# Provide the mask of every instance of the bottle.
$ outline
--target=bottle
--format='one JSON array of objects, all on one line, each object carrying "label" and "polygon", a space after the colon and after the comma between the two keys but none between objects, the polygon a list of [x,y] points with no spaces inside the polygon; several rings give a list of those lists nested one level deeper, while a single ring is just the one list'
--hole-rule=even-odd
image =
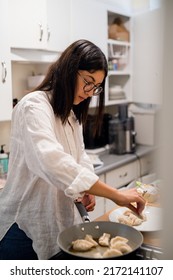
[{"label": "bottle", "polygon": [[3,169],[3,173],[6,174],[7,174],[8,170],[8,154],[6,154],[3,147],[6,145],[1,145],[0,156],[0,165],[2,166],[1,169],[1,174]]}]

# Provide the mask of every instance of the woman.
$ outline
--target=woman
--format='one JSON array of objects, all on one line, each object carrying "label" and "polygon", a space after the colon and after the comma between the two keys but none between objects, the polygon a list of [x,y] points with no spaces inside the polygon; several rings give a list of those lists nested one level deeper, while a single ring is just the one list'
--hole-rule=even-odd
[{"label": "woman", "polygon": [[[91,98],[94,94],[98,96],[99,104],[97,110],[96,129],[94,133],[98,132],[100,126],[103,109],[105,80],[107,73],[107,64],[105,56],[97,46],[87,40],[78,40],[72,44],[65,50],[57,61],[51,65],[43,82],[32,92],[26,95],[15,107],[13,111],[12,122],[9,169],[6,185],[0,195],[0,259],[49,259],[60,251],[57,242],[57,236],[59,232],[72,225],[81,222],[80,216],[74,203],[75,199],[81,199],[88,211],[93,210],[95,204],[94,195],[102,196],[111,200],[119,205],[126,206],[139,213],[143,210],[145,202],[135,189],[124,192],[120,192],[100,181],[98,176],[94,172],[93,166],[84,150],[84,146],[82,134],[82,127],[85,123]],[[131,205],[136,201],[136,208]]]}]

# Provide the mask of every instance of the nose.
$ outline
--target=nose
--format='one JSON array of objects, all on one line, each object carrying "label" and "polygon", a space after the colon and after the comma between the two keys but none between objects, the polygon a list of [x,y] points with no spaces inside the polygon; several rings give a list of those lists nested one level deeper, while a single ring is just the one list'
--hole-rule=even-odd
[{"label": "nose", "polygon": [[85,92],[87,91],[84,91],[85,95],[89,96],[87,97],[92,97],[93,96],[94,88],[92,90]]}]

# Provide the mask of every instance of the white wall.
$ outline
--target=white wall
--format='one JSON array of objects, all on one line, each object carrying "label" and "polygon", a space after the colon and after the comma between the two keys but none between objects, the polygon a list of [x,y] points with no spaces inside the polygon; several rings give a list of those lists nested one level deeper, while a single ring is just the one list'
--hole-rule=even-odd
[{"label": "white wall", "polygon": [[163,88],[164,92],[163,97],[163,106],[162,121],[160,124],[161,144],[160,159],[159,161],[160,165],[160,171],[163,178],[163,226],[164,230],[163,235],[163,244],[165,252],[165,258],[168,259],[173,260],[173,224],[172,220],[173,206],[173,151],[173,94],[173,80],[172,76],[173,70],[173,34],[172,30],[173,22],[173,1],[171,0],[164,1],[165,14],[164,21],[165,19],[164,36],[164,54]]}]

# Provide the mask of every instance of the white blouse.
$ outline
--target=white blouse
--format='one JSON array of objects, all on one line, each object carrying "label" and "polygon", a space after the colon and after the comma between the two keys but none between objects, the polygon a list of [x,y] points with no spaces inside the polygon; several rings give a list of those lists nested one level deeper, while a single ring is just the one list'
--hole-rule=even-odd
[{"label": "white blouse", "polygon": [[33,240],[33,247],[39,259],[48,259],[60,251],[57,241],[58,234],[64,229],[82,221],[74,203],[74,199],[80,196],[94,184],[98,180],[98,176],[94,172],[93,167],[84,149],[82,130],[72,111],[66,124],[63,126],[61,120],[55,116],[46,94],[40,90],[26,95],[14,108],[12,118],[9,170],[6,185],[0,193],[0,241],[14,222]]}]

